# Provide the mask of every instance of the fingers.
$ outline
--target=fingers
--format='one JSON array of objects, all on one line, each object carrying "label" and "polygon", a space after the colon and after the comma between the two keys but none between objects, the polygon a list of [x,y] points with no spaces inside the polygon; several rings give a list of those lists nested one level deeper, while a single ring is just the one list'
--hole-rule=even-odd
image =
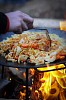
[{"label": "fingers", "polygon": [[34,28],[33,27],[33,23],[34,19],[28,15],[22,12],[21,13],[21,17],[23,20],[27,25],[28,29]]},{"label": "fingers", "polygon": [[28,29],[32,29],[33,27],[33,23],[27,23]]},{"label": "fingers", "polygon": [[21,23],[22,29],[23,31],[28,29],[28,27],[26,23],[22,20]]},{"label": "fingers", "polygon": [[25,22],[33,23],[33,18],[26,14],[22,12],[21,15],[21,16]]},{"label": "fingers", "polygon": [[26,22],[29,23],[33,23],[33,18],[29,17],[31,16],[26,16],[22,19]]},{"label": "fingers", "polygon": [[16,28],[18,29],[13,32],[16,34],[21,34],[22,32],[22,27],[18,27],[20,28]]},{"label": "fingers", "polygon": [[19,34],[23,33],[21,32],[27,30],[28,28],[27,24],[22,20],[21,19],[20,24],[19,23],[14,32],[14,33]]},{"label": "fingers", "polygon": [[[28,15],[24,13],[20,12],[22,13],[20,19],[21,19],[20,22],[21,24],[19,30],[17,27],[17,31],[14,33],[23,33],[21,32],[32,28],[33,28],[33,18],[32,18]],[[21,30],[21,28],[22,28],[22,29]]]}]

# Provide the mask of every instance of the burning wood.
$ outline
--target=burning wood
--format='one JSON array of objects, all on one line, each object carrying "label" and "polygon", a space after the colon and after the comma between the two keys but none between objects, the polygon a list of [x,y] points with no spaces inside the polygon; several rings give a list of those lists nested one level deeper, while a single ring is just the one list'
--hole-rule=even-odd
[{"label": "burning wood", "polygon": [[[36,89],[38,94],[38,98],[39,98],[40,92],[42,95],[42,99],[38,99],[36,100],[66,100],[66,98],[64,94],[64,90],[66,89],[66,69],[62,69],[64,70],[60,70],[54,71],[44,72],[44,74],[42,78],[39,79],[39,85],[41,82],[41,85],[38,89],[36,85],[35,91]],[[64,64],[58,64],[60,65],[50,66],[49,65],[45,68],[47,69],[49,70],[55,68],[61,68],[65,67]],[[44,70],[43,71],[46,69],[44,68],[45,69],[41,68],[38,68],[39,72],[40,71]],[[36,80],[34,84],[35,86],[36,82]],[[36,97],[35,93],[34,94]],[[38,82],[37,83],[38,85]]]}]

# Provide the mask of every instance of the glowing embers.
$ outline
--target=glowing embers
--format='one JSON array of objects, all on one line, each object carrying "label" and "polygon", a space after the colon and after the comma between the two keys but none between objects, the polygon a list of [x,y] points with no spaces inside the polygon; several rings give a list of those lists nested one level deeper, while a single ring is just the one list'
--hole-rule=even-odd
[{"label": "glowing embers", "polygon": [[60,68],[64,68],[65,67],[64,64],[58,64],[60,65],[50,66],[48,64],[46,68],[38,68],[39,72],[36,78],[39,78],[37,82],[35,80],[34,85],[35,85],[34,87],[35,91],[34,92],[37,90],[36,94],[37,92],[38,96],[37,98],[39,99],[36,100],[40,100],[39,97],[41,97],[38,95],[42,95],[41,96],[42,99],[41,100],[53,100],[53,99],[56,100],[56,99],[59,100],[66,100],[65,94],[66,95],[65,93],[66,89],[66,69],[58,70],[54,71],[44,72],[45,73],[42,72],[42,75],[44,77],[40,78],[38,76],[39,76],[40,76],[41,71],[45,71],[45,70],[49,69],[48,70]]}]

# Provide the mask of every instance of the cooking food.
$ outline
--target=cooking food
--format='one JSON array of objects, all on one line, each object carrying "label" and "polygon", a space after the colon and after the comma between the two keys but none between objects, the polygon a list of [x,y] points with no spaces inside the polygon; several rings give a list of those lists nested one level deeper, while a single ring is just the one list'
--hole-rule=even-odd
[{"label": "cooking food", "polygon": [[17,62],[20,63],[22,62],[27,63],[25,62],[35,63],[36,65],[41,64],[53,62],[56,60],[60,59],[64,59],[66,55],[66,46],[65,44],[66,40],[63,40],[65,39],[59,37],[58,35],[54,34],[49,34],[51,39],[51,48],[49,49],[48,50],[49,46],[49,42],[47,38],[45,33],[43,32],[31,32],[27,31],[22,34],[15,34],[11,36],[13,37],[7,38],[8,39],[2,41],[1,43],[0,41],[0,55],[3,55],[7,61]]}]

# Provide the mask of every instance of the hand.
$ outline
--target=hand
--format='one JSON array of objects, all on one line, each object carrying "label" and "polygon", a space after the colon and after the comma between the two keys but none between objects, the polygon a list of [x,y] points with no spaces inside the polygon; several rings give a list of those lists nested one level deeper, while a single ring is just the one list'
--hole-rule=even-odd
[{"label": "hand", "polygon": [[12,31],[16,33],[22,33],[22,31],[29,29],[33,27],[33,18],[32,18],[28,15],[20,11],[16,11],[14,12],[6,13],[6,15],[9,19],[10,23],[9,31]]}]

